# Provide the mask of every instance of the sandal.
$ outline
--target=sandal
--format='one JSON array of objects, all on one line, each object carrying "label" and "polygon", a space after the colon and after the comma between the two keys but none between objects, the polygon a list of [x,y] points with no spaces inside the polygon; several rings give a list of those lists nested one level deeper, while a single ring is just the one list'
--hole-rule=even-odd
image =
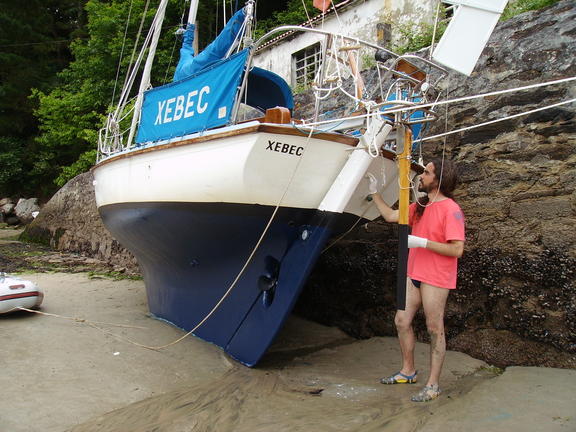
[{"label": "sandal", "polygon": [[432,384],[434,385],[425,386],[420,392],[416,394],[411,397],[411,401],[416,402],[427,402],[437,398],[440,395],[441,391],[437,384]]},{"label": "sandal", "polygon": [[398,371],[398,372],[388,377],[381,378],[380,382],[383,384],[412,384],[417,382],[417,378],[418,370],[412,375],[406,375]]}]

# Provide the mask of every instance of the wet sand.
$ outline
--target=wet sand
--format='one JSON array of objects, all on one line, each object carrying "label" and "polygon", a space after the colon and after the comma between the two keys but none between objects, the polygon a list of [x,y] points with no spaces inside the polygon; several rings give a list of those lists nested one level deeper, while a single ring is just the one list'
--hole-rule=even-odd
[{"label": "wet sand", "polygon": [[[358,342],[335,328],[325,327],[293,317],[258,368],[249,369],[231,360],[217,347],[192,337],[159,351],[144,348],[132,342],[150,346],[164,345],[179,338],[183,332],[148,315],[142,281],[91,279],[84,273],[34,273],[23,276],[36,282],[47,293],[41,311],[77,319],[67,319],[22,312],[0,316],[0,365],[4,371],[0,376],[0,432],[119,431],[355,431],[435,431],[450,426],[455,430],[480,431],[563,431],[576,430],[575,399],[576,371],[539,368],[509,368],[499,377],[487,369],[485,363],[458,352],[448,352],[442,379],[443,395],[438,400],[425,404],[414,404],[408,399],[422,384],[385,386],[378,383],[379,376],[397,371],[399,352],[395,338],[374,338]],[[417,364],[427,366],[428,345],[417,344]],[[421,369],[422,380],[426,375],[426,367]]]}]

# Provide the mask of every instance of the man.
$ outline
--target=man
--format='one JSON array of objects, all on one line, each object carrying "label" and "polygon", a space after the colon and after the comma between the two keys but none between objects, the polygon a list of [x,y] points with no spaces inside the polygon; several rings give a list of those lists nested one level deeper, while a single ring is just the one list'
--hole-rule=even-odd
[{"label": "man", "polygon": [[[457,184],[457,174],[455,166],[451,161],[438,159],[427,164],[419,182],[418,191],[427,193],[425,197],[419,199],[409,207],[409,223],[413,229],[408,241],[409,251],[406,294],[406,309],[396,311],[395,320],[402,356],[402,367],[397,373],[381,379],[382,384],[393,384],[416,383],[418,374],[414,362],[415,335],[412,326],[413,319],[418,309],[422,306],[425,314],[426,324],[430,337],[430,373],[425,387],[410,399],[415,402],[425,402],[436,398],[440,395],[439,380],[446,349],[444,326],[444,311],[449,292],[456,288],[457,260],[462,255],[464,247],[464,216],[459,206],[452,198],[452,194]],[[398,222],[398,210],[394,210],[387,205],[377,191],[377,180],[369,173],[369,191],[384,219],[388,222]]]}]

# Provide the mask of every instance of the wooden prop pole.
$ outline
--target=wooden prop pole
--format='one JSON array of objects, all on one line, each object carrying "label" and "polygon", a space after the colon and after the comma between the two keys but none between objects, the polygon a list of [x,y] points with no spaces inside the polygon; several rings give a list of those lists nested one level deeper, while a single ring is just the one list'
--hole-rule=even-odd
[{"label": "wooden prop pole", "polygon": [[405,310],[406,302],[406,283],[407,273],[408,251],[409,217],[410,181],[412,134],[410,128],[402,125],[397,128],[398,139],[401,139],[402,151],[398,157],[399,161],[399,216],[398,220],[399,236],[398,259],[396,300],[397,300],[397,310]]}]

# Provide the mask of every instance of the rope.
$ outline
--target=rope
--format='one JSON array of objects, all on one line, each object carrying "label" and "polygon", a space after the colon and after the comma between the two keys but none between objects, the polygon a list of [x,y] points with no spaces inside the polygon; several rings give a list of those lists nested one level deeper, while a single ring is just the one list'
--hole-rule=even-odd
[{"label": "rope", "polygon": [[432,39],[429,52],[429,59],[432,60],[432,54],[433,52],[437,29],[439,18],[440,8],[442,3],[440,2],[439,2],[436,9],[436,13],[433,30]]},{"label": "rope", "polygon": [[408,108],[402,108],[390,110],[386,110],[385,113],[388,114],[413,110],[418,110],[424,108],[433,107],[447,104],[454,103],[486,97],[499,95],[519,91],[527,90],[551,85],[560,84],[576,80],[576,76],[563,79],[534,84],[525,86],[491,92],[448,100],[413,106]]},{"label": "rope", "polygon": [[[381,112],[381,114],[391,114],[399,112],[403,112],[438,106],[453,103],[491,96],[536,88],[550,85],[554,85],[576,80],[576,77],[571,77],[569,78],[563,79],[521,87],[520,87],[487,93],[448,100],[423,104],[416,104],[410,107],[387,110]],[[366,117],[366,113],[358,116],[343,118],[339,120],[346,120],[362,118]],[[309,125],[317,126],[322,124],[331,123],[331,121],[318,121],[320,122],[309,123]],[[394,101],[388,101],[381,103],[390,105]]]},{"label": "rope", "polygon": [[304,0],[302,0],[302,4],[307,17],[307,19],[311,27],[312,27],[312,24],[311,19],[309,14]]},{"label": "rope", "polygon": [[426,141],[460,132],[480,127],[491,124],[526,115],[541,111],[563,105],[576,102],[576,98],[568,100],[535,109],[520,113],[493,120],[475,125],[465,127],[455,130],[441,134],[435,135],[421,139],[420,141]]},{"label": "rope", "polygon": [[19,310],[37,314],[40,315],[53,317],[62,319],[69,320],[90,325],[96,324],[113,326],[116,327],[127,328],[146,329],[146,327],[135,326],[120,324],[109,323],[105,322],[91,321],[85,319],[74,317],[72,317],[55,314],[43,312],[36,310],[31,309],[22,307],[16,307],[7,312]]},{"label": "rope", "polygon": [[[149,5],[150,0],[147,0],[142,16],[136,38],[131,55],[126,75],[126,78],[122,87],[126,87],[128,84],[129,78],[131,74],[135,55],[136,55],[137,48],[142,32],[145,20]],[[119,103],[123,103],[120,100]],[[131,82],[129,85],[132,86]]]},{"label": "rope", "polygon": [[[418,198],[416,186],[410,179],[410,182],[414,196],[415,196],[415,201],[419,206],[423,207],[427,207],[433,204],[436,200],[440,192],[440,188],[442,183],[446,148],[447,143],[446,136],[444,136],[442,150],[441,164],[440,175],[438,181],[438,186],[435,193],[434,197],[430,200],[428,204],[422,204]],[[445,107],[445,120],[444,124],[445,128],[445,134],[448,129],[448,104]],[[447,97],[450,93],[450,81],[447,88]],[[422,140],[420,140],[420,149],[422,148],[421,144]]]}]

